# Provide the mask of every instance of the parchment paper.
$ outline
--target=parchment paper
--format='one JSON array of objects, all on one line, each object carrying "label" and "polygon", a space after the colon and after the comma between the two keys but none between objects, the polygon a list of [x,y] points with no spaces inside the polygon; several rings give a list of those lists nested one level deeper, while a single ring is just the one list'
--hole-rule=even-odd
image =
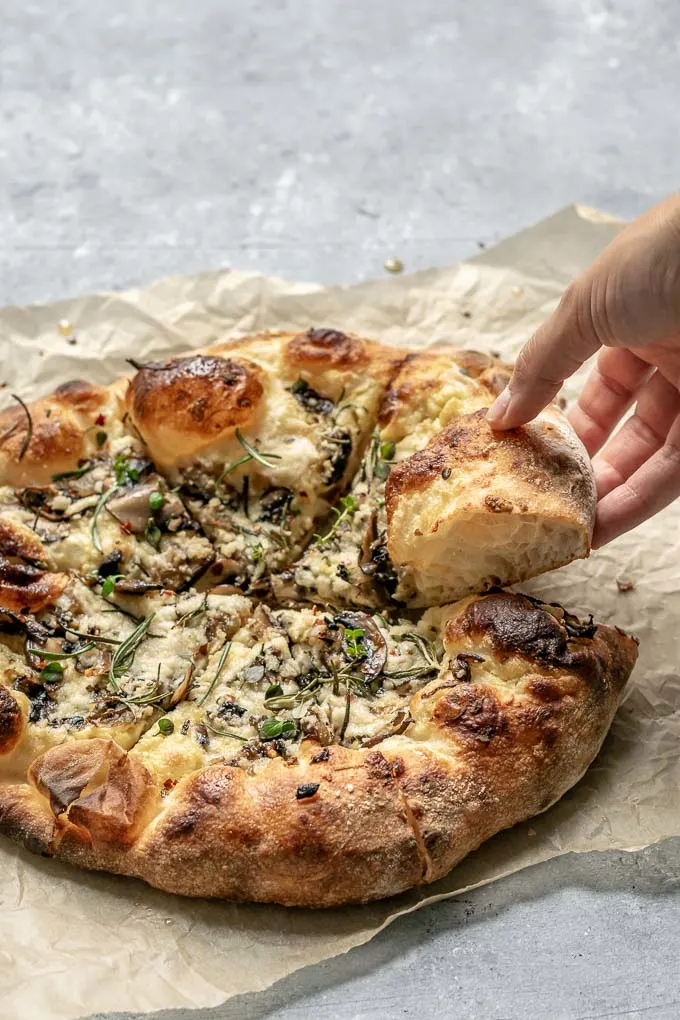
[{"label": "parchment paper", "polygon": [[[321,912],[185,900],[161,894],[133,880],[84,874],[0,842],[0,1016],[19,1019],[79,1017],[93,1012],[215,1005],[236,994],[261,989],[298,968],[338,954],[365,941],[400,914],[568,851],[638,848],[680,833],[680,682],[676,663],[680,638],[680,503],[586,561],[568,566],[525,587],[633,631],[641,639],[641,654],[631,690],[600,756],[583,781],[550,812],[493,839],[437,885],[376,905]],[[29,399],[74,376],[106,383],[126,368],[124,357],[149,358],[230,334],[279,327],[337,326],[392,341],[425,344],[451,338],[462,345],[513,354],[555,304],[563,288],[615,234],[621,224],[591,210],[571,207],[458,267],[369,282],[348,288],[324,288],[224,270],[164,281],[122,294],[100,294],[30,308],[9,308],[0,312],[0,377],[10,391]],[[72,322],[75,336],[61,336],[58,321]],[[621,594],[616,579],[633,580],[635,589]]]}]

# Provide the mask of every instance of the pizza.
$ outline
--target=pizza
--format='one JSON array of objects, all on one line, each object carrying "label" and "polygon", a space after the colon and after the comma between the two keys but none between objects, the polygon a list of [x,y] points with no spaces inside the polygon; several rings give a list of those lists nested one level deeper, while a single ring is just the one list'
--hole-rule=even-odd
[{"label": "pizza", "polygon": [[528,427],[498,435],[487,426],[484,413],[510,375],[499,359],[450,347],[411,351],[324,328],[231,340],[163,361],[137,365],[107,388],[76,381],[29,405],[20,400],[0,414],[0,830],[34,851],[83,867],[134,876],[176,894],[326,907],[384,897],[439,878],[492,834],[546,809],[580,778],[600,749],[637,657],[637,641],[620,631],[506,588],[588,553],[596,499],[586,454],[556,405]]}]

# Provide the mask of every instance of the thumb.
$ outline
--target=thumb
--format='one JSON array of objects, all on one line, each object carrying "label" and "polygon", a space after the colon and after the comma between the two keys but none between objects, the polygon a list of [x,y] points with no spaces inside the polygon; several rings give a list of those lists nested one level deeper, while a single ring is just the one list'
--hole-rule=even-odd
[{"label": "thumb", "polygon": [[533,419],[556,396],[564,381],[576,371],[601,345],[590,323],[590,316],[581,314],[580,307],[590,307],[589,294],[586,301],[576,291],[576,286],[572,285],[565,294],[558,308],[525,345],[519,355],[507,388],[498,397],[487,413],[487,421],[493,429],[502,430],[517,427]]}]

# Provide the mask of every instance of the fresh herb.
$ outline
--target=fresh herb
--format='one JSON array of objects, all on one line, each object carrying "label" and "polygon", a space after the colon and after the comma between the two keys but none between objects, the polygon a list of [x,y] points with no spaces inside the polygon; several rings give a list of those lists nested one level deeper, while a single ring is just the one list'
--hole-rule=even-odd
[{"label": "fresh herb", "polygon": [[349,679],[347,679],[346,684],[345,711],[339,735],[339,740],[341,743],[344,738],[350,720],[351,704],[351,689]]},{"label": "fresh herb", "polygon": [[156,511],[162,508],[165,502],[165,497],[160,491],[155,491],[150,494],[149,500],[149,504],[152,511]]},{"label": "fresh herb", "polygon": [[325,544],[332,538],[340,524],[350,518],[359,508],[358,502],[350,494],[339,499],[343,510],[340,510],[336,507],[331,508],[336,517],[329,530],[325,535],[315,534],[316,546]]},{"label": "fresh herb", "polygon": [[439,671],[440,665],[433,645],[418,633],[413,632],[403,635],[400,640],[410,642],[416,645],[424,661],[422,665],[390,672],[384,671],[383,676],[390,679],[401,679],[406,680],[415,679]]},{"label": "fresh herb", "polygon": [[37,651],[36,653],[40,658],[45,660],[48,662],[59,662],[60,660],[76,658],[85,653],[91,650],[95,647],[95,643],[91,641],[81,648],[69,653],[58,653],[43,651]]},{"label": "fresh herb", "polygon": [[[26,417],[26,429],[24,437],[18,457],[19,462],[24,458],[33,435],[33,422],[31,414],[27,406],[20,396],[11,393],[12,398],[18,403],[23,410]],[[12,428],[10,435],[14,430]]]},{"label": "fresh herb", "polygon": [[101,593],[103,597],[109,597],[114,591],[116,582],[125,576],[121,574],[113,574],[105,578],[102,584]]},{"label": "fresh herb", "polygon": [[159,547],[162,536],[161,531],[152,518],[149,518],[145,527],[144,536],[147,542],[156,549]]},{"label": "fresh herb", "polygon": [[364,658],[366,654],[365,641],[365,630],[358,628],[344,628],[344,635],[346,651],[350,658],[355,659]]},{"label": "fresh herb", "polygon": [[396,450],[396,445],[394,441],[389,440],[381,443],[379,447],[379,454],[381,459],[385,461],[391,461],[394,457]]},{"label": "fresh herb", "polygon": [[179,626],[183,627],[191,620],[208,611],[208,593],[205,593],[199,605],[195,608],[182,615],[176,622],[171,629]]},{"label": "fresh herb", "polygon": [[103,447],[107,440],[107,433],[104,431],[97,431],[95,434],[95,438],[98,448]]},{"label": "fresh herb", "polygon": [[309,799],[315,796],[321,784],[312,782],[299,785],[296,790],[296,799],[299,800]]},{"label": "fresh herb", "polygon": [[63,677],[64,669],[62,665],[56,661],[48,663],[42,670],[39,677],[44,681],[50,683],[58,682]]},{"label": "fresh herb", "polygon": [[265,693],[265,702],[269,699],[283,695],[283,689],[281,685],[277,683],[269,685]]},{"label": "fresh herb", "polygon": [[148,630],[155,615],[155,611],[140,622],[126,639],[119,644],[111,659],[109,674],[109,682],[113,690],[118,693],[120,689],[117,680],[132,667],[137,649],[147,635]]},{"label": "fresh herb", "polygon": [[92,543],[95,548],[98,552],[103,553],[103,548],[99,536],[97,527],[98,519],[100,515],[107,503],[118,489],[120,487],[118,483],[114,483],[110,488],[102,493],[95,507],[90,526],[90,531]]},{"label": "fresh herb", "polygon": [[281,720],[275,717],[271,717],[264,720],[260,726],[259,731],[260,740],[272,740],[280,737],[284,738],[296,736],[297,728],[294,722],[290,720]]},{"label": "fresh herb", "polygon": [[137,482],[139,479],[139,469],[129,466],[128,458],[120,452],[116,457],[113,464],[113,468],[116,479],[117,486],[124,486],[128,481]]},{"label": "fresh herb", "polygon": [[174,732],[174,724],[172,720],[166,717],[159,719],[158,724],[159,732],[162,736],[166,737],[170,735]]},{"label": "fresh herb", "polygon": [[253,460],[261,464],[266,467],[274,467],[270,460],[280,460],[281,456],[274,453],[260,452],[245,439],[237,427],[235,434],[237,439],[246,452],[245,455],[224,469],[217,479],[216,484],[220,484],[226,476],[246,462]]},{"label": "fresh herb", "polygon": [[227,642],[224,647],[217,665],[215,674],[209,686],[204,694],[198,702],[199,707],[203,705],[214,688],[224,667],[226,660],[231,648],[231,642]]},{"label": "fresh herb", "polygon": [[262,558],[264,554],[264,549],[262,543],[258,543],[250,547],[249,551],[250,557],[253,562],[259,562]]},{"label": "fresh herb", "polygon": [[57,482],[62,480],[80,478],[92,468],[92,464],[90,461],[86,461],[76,469],[62,472],[52,475],[52,481]]},{"label": "fresh herb", "polygon": [[113,645],[117,645],[120,643],[118,639],[108,638],[97,635],[93,635],[75,630],[69,626],[63,626],[68,635],[72,634],[77,637],[84,638],[88,641],[96,644],[101,643]]},{"label": "fresh herb", "polygon": [[207,717],[205,719],[205,726],[210,730],[216,734],[232,738],[240,741],[247,744],[249,738],[243,736],[228,730],[218,728],[213,725]]},{"label": "fresh herb", "polygon": [[375,476],[382,480],[386,480],[389,476],[391,471],[391,465],[385,461],[380,460],[375,464],[374,472]]}]

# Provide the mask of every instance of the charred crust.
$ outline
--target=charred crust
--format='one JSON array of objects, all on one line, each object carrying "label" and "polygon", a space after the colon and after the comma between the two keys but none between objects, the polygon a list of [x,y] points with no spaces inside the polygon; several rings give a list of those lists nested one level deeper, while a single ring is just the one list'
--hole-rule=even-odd
[{"label": "charred crust", "polygon": [[131,380],[127,398],[142,433],[146,427],[161,428],[168,421],[174,429],[182,429],[214,439],[227,429],[232,429],[250,420],[263,395],[262,370],[253,363],[207,355],[195,355],[190,357],[174,359],[163,364],[145,366]]},{"label": "charred crust", "polygon": [[291,363],[317,368],[333,367],[339,369],[357,368],[365,366],[370,359],[364,341],[332,329],[316,328],[294,337],[286,344],[286,357]]},{"label": "charred crust", "polygon": [[506,733],[508,726],[505,710],[496,695],[490,688],[474,684],[459,684],[439,698],[434,710],[434,718],[445,728],[464,741],[471,741],[478,744],[487,744],[500,735]]},{"label": "charred crust", "polygon": [[91,413],[98,410],[107,403],[108,395],[106,390],[81,380],[72,380],[61,385],[54,391],[54,398],[58,403],[84,413]]},{"label": "charred crust", "polygon": [[6,755],[15,749],[22,737],[25,726],[23,713],[19,704],[6,687],[0,686],[0,755]]}]

